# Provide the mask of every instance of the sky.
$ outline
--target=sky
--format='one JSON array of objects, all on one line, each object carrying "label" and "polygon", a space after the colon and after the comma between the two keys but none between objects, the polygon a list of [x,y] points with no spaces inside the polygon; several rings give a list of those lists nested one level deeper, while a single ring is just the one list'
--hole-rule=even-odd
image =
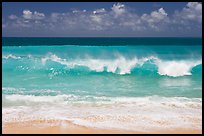
[{"label": "sky", "polygon": [[2,2],[2,33],[3,37],[202,37],[202,3],[194,2]]}]

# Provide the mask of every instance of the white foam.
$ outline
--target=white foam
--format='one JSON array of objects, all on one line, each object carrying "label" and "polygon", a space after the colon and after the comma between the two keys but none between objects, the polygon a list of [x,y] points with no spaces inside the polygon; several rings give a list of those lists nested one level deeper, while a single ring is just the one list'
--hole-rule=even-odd
[{"label": "white foam", "polygon": [[107,73],[108,72],[116,73],[119,68],[119,74],[129,74],[131,69],[137,64],[138,60],[135,58],[128,60],[121,56],[118,58],[114,60],[109,60],[95,59],[89,58],[81,60],[69,61],[65,60],[67,59],[62,59],[55,55],[56,54],[52,54],[47,56],[43,58],[42,59],[42,63],[45,64],[47,60],[51,60],[55,62],[57,62],[63,65],[67,65],[69,67],[74,68],[76,66],[85,66],[89,68],[91,70],[93,70],[97,72],[102,72],[106,70],[104,69],[107,69]]},{"label": "white foam", "polygon": [[135,58],[137,57],[131,59],[127,59],[124,57],[120,55],[115,59],[111,60],[98,59],[94,59],[90,57],[84,59],[80,59],[72,61],[67,61],[66,59],[62,59],[54,54],[49,54],[41,60],[43,64],[45,64],[47,60],[52,60],[52,61],[60,63],[60,64],[68,66],[69,68],[73,68],[76,66],[85,66],[89,68],[89,69],[97,72],[101,72],[105,71],[119,74],[123,75],[124,74],[130,74],[132,69],[138,65],[142,65],[144,62],[154,58],[155,57],[150,57],[139,59]]},{"label": "white foam", "polygon": [[18,59],[22,58],[18,56],[18,57],[12,54],[8,54],[10,55],[6,55],[4,56],[3,54],[2,58],[7,59],[11,58],[14,59]]},{"label": "white foam", "polygon": [[45,64],[47,60],[51,60],[55,62],[57,62],[61,64],[65,64],[63,65],[67,64],[65,58],[64,60],[58,57],[57,55],[49,53],[46,57],[42,58],[41,60],[44,66],[44,64]]},{"label": "white foam", "polygon": [[[92,98],[92,100],[97,100],[103,101],[105,102],[110,101],[114,103],[118,102],[121,103],[143,102],[144,100],[145,102],[149,101],[154,102],[152,101],[170,102],[179,101],[177,102],[196,101],[196,102],[199,101],[199,102],[203,99],[199,98],[195,98],[177,97],[165,97],[157,96],[139,97],[113,97],[97,96],[85,95],[87,96],[82,96],[70,94],[66,94],[51,96],[42,96],[28,95],[24,95],[15,94],[11,95],[6,95],[5,98],[10,101],[23,101],[40,102],[54,102],[52,103],[59,102],[73,100],[87,100],[88,98]],[[48,90],[48,92],[53,92],[50,90]],[[95,101],[97,102],[99,101]]]},{"label": "white foam", "polygon": [[129,59],[126,58],[120,55],[119,54],[117,58],[110,60],[100,59],[96,59],[89,57],[88,57],[84,59],[70,60],[63,59],[54,54],[50,53],[47,56],[41,59],[42,63],[45,64],[47,60],[50,60],[67,66],[70,68],[74,68],[77,66],[83,66],[88,67],[91,71],[101,72],[105,71],[122,75],[126,74],[130,74],[132,69],[139,66],[140,67],[146,62],[150,60],[153,60],[152,64],[155,64],[158,68],[158,74],[163,75],[165,75],[175,77],[189,75],[193,74],[191,72],[192,68],[200,64],[203,64],[201,60],[196,61],[192,60],[192,61],[187,60],[169,61],[165,60],[165,61],[153,56],[138,59],[137,57],[136,57]]},{"label": "white foam", "polygon": [[157,60],[156,63],[158,67],[158,73],[161,75],[165,75],[175,77],[188,75],[192,75],[191,71],[193,67],[197,66],[198,65],[202,64],[202,61],[167,61]]},{"label": "white foam", "polygon": [[135,67],[137,65],[138,61],[138,60],[139,59],[135,58],[128,60],[121,56],[121,57],[118,58],[114,60],[104,60],[90,59],[83,61],[80,62],[79,65],[86,66],[90,68],[92,70],[96,70],[94,71],[101,72],[106,70],[104,69],[108,69],[105,71],[109,72],[116,73],[123,75],[124,74],[129,74],[131,73],[131,69]]},{"label": "white foam", "polygon": [[[15,95],[11,96],[5,96],[6,100],[13,100],[13,102],[23,101],[27,101],[38,102],[42,104],[36,105],[26,105],[3,107],[2,108],[3,125],[9,122],[19,122],[37,120],[56,120],[63,121],[68,120],[72,121],[77,124],[81,125],[101,128],[105,128],[126,129],[134,131],[145,131],[155,129],[183,127],[186,128],[192,128],[201,129],[202,125],[202,98],[195,98],[173,97],[172,98],[155,96],[143,97],[136,98],[134,97],[94,97],[99,101],[84,103],[86,102],[78,103],[65,103],[62,101],[67,101],[67,96],[60,95],[56,96],[30,96]],[[68,96],[70,97],[81,98],[78,96]]]},{"label": "white foam", "polygon": [[25,90],[25,88],[20,88],[6,87],[2,87],[2,91],[11,91],[15,92]]},{"label": "white foam", "polygon": [[26,95],[21,95],[15,94],[13,95],[5,95],[5,100],[9,102],[18,103],[22,103],[23,106],[26,102],[27,105],[31,105],[32,107],[32,105],[37,103],[40,104],[46,103],[55,104],[59,104],[59,103],[61,104],[66,103],[66,100],[72,100],[77,98],[74,98],[78,96],[70,95],[64,95],[48,96],[42,96]]}]

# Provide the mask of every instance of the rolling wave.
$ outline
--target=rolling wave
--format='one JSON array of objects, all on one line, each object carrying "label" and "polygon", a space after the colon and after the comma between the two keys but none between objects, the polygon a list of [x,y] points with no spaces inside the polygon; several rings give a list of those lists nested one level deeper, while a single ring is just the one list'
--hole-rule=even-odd
[{"label": "rolling wave", "polygon": [[[52,70],[56,68],[56,64],[67,68],[72,70],[76,70],[82,68],[88,68],[89,71],[98,72],[105,72],[117,74],[122,75],[130,74],[134,73],[135,69],[147,70],[155,72],[155,71],[160,75],[164,76],[177,77],[183,76],[192,75],[192,69],[200,65],[202,68],[202,60],[170,60],[162,60],[159,58],[155,56],[151,56],[140,58],[135,57],[131,58],[125,58],[124,56],[120,55],[113,59],[98,59],[90,57],[89,56],[83,59],[77,58],[79,59],[65,59],[51,53],[50,53],[46,55],[47,56],[35,58],[37,57],[34,57],[29,55],[24,57],[16,56],[10,54],[2,57],[5,59],[24,59],[22,58],[30,59],[34,59],[35,63],[37,58],[38,59],[42,65],[43,66],[47,66],[49,63],[50,70]],[[44,67],[38,67],[41,68],[46,68]]]},{"label": "rolling wave", "polygon": [[122,75],[127,74],[131,74],[131,72],[134,68],[138,67],[142,67],[146,62],[149,62],[149,64],[156,65],[158,72],[159,75],[165,75],[175,77],[188,75],[192,75],[191,70],[195,67],[202,64],[202,60],[193,61],[189,60],[169,61],[164,61],[159,59],[159,58],[152,56],[144,58],[139,59],[135,57],[136,58],[130,59],[126,59],[125,57],[121,56],[113,60],[109,60],[95,59],[90,58],[83,60],[67,61],[66,59],[62,59],[54,54],[49,55],[51,56],[47,56],[43,58],[42,59],[42,63],[45,64],[48,60],[56,62],[66,66],[70,68],[74,68],[77,66],[83,66],[88,67],[91,71],[101,72],[105,71],[114,73]]}]

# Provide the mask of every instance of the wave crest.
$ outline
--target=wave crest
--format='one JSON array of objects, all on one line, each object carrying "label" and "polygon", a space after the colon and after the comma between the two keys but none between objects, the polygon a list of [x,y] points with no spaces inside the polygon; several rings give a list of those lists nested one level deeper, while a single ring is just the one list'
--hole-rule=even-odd
[{"label": "wave crest", "polygon": [[202,62],[200,61],[163,61],[159,60],[157,61],[158,73],[161,75],[165,75],[175,77],[188,75],[192,75],[191,71],[193,67],[197,66],[198,65],[202,64]]},{"label": "wave crest", "polygon": [[92,71],[100,72],[104,72],[104,71],[118,74],[122,75],[127,74],[131,74],[131,71],[135,68],[141,67],[143,66],[145,62],[149,62],[151,64],[156,66],[157,68],[157,73],[160,75],[164,75],[174,77],[176,77],[188,75],[192,75],[191,71],[193,67],[202,64],[202,60],[195,60],[197,61],[191,60],[165,61],[153,56],[137,59],[139,58],[135,57],[131,59],[127,59],[123,56],[119,56],[115,59],[110,60],[100,59],[94,59],[90,57],[89,57],[85,59],[70,60],[63,59],[54,54],[50,54],[40,60],[43,62],[41,63],[45,65],[48,60],[59,63],[60,64],[65,65],[70,68],[73,69],[78,66],[87,67]]},{"label": "wave crest", "polygon": [[12,59],[20,59],[21,57],[20,56],[16,56],[12,54],[8,54],[10,55],[3,55],[2,58],[7,59],[11,58]]}]

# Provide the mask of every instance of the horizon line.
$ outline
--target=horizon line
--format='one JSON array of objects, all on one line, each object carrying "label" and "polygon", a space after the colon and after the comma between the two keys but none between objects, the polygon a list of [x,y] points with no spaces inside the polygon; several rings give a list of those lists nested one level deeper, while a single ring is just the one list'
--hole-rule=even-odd
[{"label": "horizon line", "polygon": [[158,37],[160,36],[151,37],[150,36],[148,37],[149,36],[142,37],[50,37],[52,36],[48,37],[33,37],[35,36],[27,37],[22,37],[8,36],[2,36],[2,38],[202,38],[202,35],[201,37],[195,36],[196,37],[190,36],[182,36],[174,37],[170,36],[169,37],[167,36]]}]

